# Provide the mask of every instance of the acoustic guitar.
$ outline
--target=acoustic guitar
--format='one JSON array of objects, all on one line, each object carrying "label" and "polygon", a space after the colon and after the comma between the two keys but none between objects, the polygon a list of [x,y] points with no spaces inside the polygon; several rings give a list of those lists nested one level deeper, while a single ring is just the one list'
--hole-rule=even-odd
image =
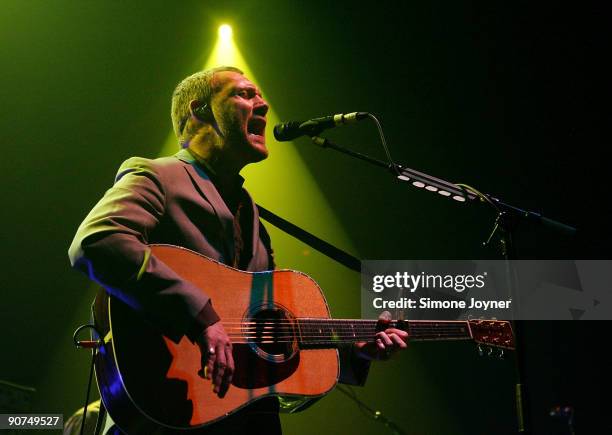
[{"label": "acoustic guitar", "polygon": [[[235,370],[231,387],[222,400],[213,393],[211,381],[200,377],[201,359],[199,348],[184,336],[177,344],[158,331],[124,303],[100,290],[93,305],[94,322],[103,342],[96,357],[96,376],[103,402],[116,424],[126,433],[170,434],[183,433],[196,434],[209,425],[264,397],[277,396],[290,401],[321,397],[331,391],[339,380],[338,346],[359,341],[373,341],[380,323],[375,320],[332,319],[325,299],[318,284],[305,274],[290,270],[278,270],[252,273],[236,270],[192,251],[169,245],[151,245],[152,253],[177,273],[209,295],[225,329],[232,341]],[[514,349],[512,330],[508,321],[470,320],[466,321],[393,321],[385,327],[394,327],[409,331],[409,340],[473,340],[480,344],[502,349]]]}]

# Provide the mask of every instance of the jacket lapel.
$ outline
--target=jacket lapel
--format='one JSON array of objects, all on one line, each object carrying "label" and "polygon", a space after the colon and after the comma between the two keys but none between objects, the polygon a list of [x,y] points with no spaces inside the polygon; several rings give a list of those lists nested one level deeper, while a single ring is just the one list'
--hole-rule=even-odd
[{"label": "jacket lapel", "polygon": [[232,264],[234,257],[234,229],[233,225],[234,217],[225,203],[204,169],[199,165],[195,159],[187,149],[183,149],[174,156],[187,164],[185,168],[196,185],[199,192],[211,205],[221,224],[224,235],[224,241],[226,264]]}]

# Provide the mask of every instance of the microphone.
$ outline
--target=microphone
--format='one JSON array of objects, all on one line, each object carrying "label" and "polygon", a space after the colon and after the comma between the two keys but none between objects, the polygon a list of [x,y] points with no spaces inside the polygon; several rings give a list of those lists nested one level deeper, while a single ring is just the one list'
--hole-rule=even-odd
[{"label": "microphone", "polygon": [[274,128],[274,136],[277,141],[290,141],[301,136],[316,136],[326,129],[337,127],[342,125],[356,122],[369,116],[367,112],[353,112],[346,114],[337,114],[308,120],[304,122],[294,121],[278,124]]}]

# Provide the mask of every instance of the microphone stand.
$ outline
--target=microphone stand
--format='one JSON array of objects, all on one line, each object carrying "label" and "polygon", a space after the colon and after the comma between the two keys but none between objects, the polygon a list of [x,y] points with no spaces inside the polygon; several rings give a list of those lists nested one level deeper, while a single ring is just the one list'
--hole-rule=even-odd
[{"label": "microphone stand", "polygon": [[[378,126],[382,142],[390,162],[385,162],[341,146],[325,138],[315,135],[311,136],[313,143],[323,148],[329,148],[379,167],[384,168],[398,179],[405,182],[410,182],[414,187],[421,188],[462,203],[486,202],[496,210],[497,216],[493,229],[487,241],[482,245],[487,245],[495,234],[499,233],[501,253],[506,262],[509,289],[516,309],[519,305],[518,294],[515,290],[516,280],[516,272],[512,260],[517,259],[513,236],[513,232],[517,221],[522,219],[533,221],[564,234],[574,236],[577,231],[574,227],[543,216],[539,213],[522,209],[504,202],[490,195],[482,193],[472,187],[462,184],[455,184],[395,163],[391,159],[387,149],[380,125],[375,117],[371,114]],[[520,321],[513,321],[513,329],[515,341],[516,381],[515,392],[518,432],[523,435],[532,434],[530,420],[528,399],[525,386],[525,362],[522,354],[523,342],[523,326]]]}]

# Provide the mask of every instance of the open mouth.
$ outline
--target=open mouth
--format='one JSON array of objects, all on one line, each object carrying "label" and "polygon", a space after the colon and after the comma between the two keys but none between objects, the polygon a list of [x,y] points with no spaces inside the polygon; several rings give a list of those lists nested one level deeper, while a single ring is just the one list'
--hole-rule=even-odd
[{"label": "open mouth", "polygon": [[263,137],[265,133],[266,121],[264,117],[255,116],[250,119],[247,126],[247,130],[249,134],[251,134]]}]

